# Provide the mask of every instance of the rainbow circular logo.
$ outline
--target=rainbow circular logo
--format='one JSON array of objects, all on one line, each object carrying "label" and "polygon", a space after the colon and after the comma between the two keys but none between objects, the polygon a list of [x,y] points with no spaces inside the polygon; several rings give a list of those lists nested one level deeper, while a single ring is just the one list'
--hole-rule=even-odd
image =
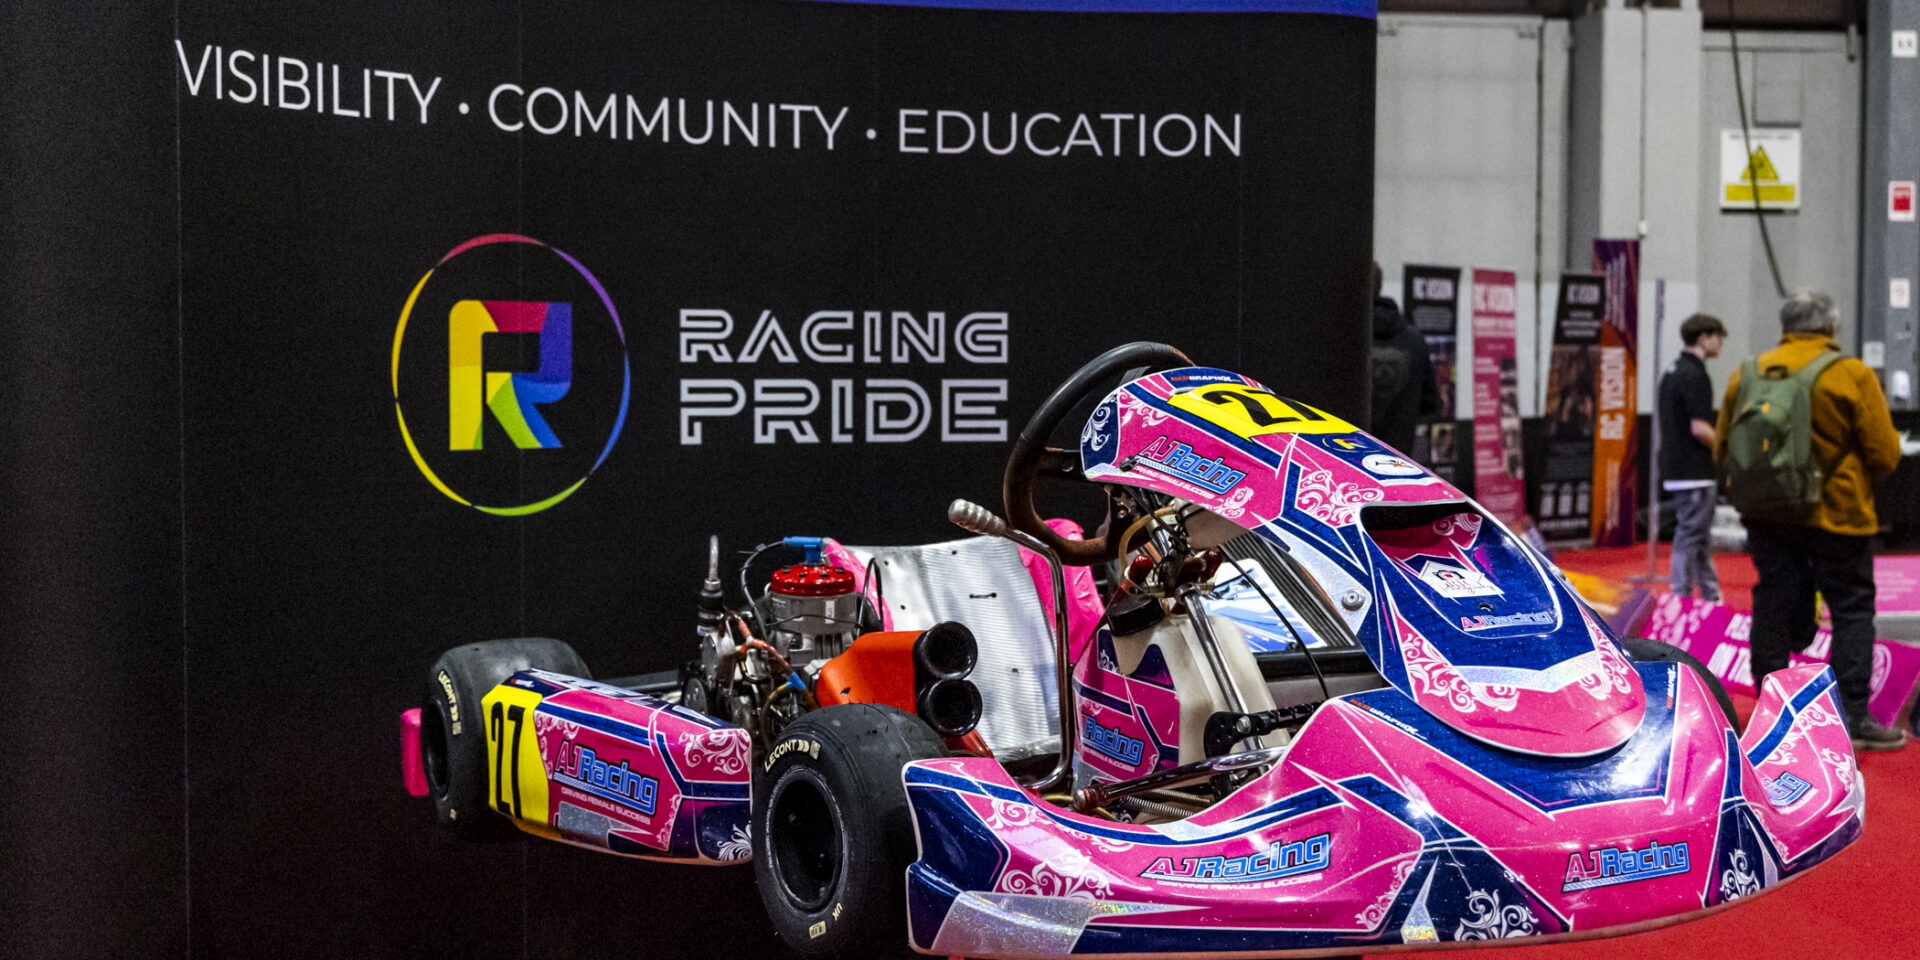
[{"label": "rainbow circular logo", "polygon": [[608,457],[623,428],[632,388],[623,328],[613,303],[598,279],[575,258],[540,241],[511,233],[472,238],[452,249],[416,283],[400,314],[392,344],[392,388],[399,431],[413,462],[434,488],[458,503],[498,516],[523,516],[551,508],[577,491]]}]

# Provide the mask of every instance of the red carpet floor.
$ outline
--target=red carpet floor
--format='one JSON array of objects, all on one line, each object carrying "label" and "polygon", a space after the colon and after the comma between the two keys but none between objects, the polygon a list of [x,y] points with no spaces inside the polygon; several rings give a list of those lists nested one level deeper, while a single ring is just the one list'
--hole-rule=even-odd
[{"label": "red carpet floor", "polygon": [[[1867,784],[1867,817],[1864,835],[1835,858],[1756,900],[1692,922],[1629,936],[1543,946],[1447,951],[1448,958],[1498,958],[1504,960],[1670,960],[1689,957],[1704,960],[1853,960],[1857,958],[1920,958],[1920,923],[1909,898],[1908,868],[1920,862],[1920,742],[1911,741],[1905,751],[1864,753],[1858,759]],[[1554,560],[1564,568],[1620,581],[1647,572],[1647,549],[1643,546],[1560,552]],[[1746,555],[1719,555],[1714,558],[1726,604],[1750,611],[1755,571]],[[1661,544],[1657,569],[1662,579],[1644,585],[1664,593],[1668,545]],[[1753,706],[1753,698],[1733,694],[1743,725]]]},{"label": "red carpet floor", "polygon": [[[1554,553],[1554,562],[1564,569],[1578,571],[1614,581],[1627,582],[1633,577],[1643,577],[1648,571],[1646,545],[1641,544],[1629,547],[1565,550]],[[1751,610],[1751,590],[1758,577],[1749,555],[1716,554],[1713,558],[1716,574],[1722,590],[1722,602],[1738,610]],[[1658,579],[1650,582],[1634,581],[1659,593],[1667,592],[1670,544],[1662,543],[1659,547],[1655,572]]]},{"label": "red carpet floor", "polygon": [[[1835,858],[1755,900],[1688,923],[1628,936],[1542,946],[1447,951],[1450,960],[1485,957],[1494,960],[1670,960],[1683,957],[1704,960],[1841,960],[1920,957],[1920,924],[1909,899],[1908,867],[1920,861],[1920,742],[1901,751],[1864,753],[1858,759],[1867,783],[1867,815],[1864,835]],[[1743,723],[1754,704],[1751,697],[1733,695]]]}]

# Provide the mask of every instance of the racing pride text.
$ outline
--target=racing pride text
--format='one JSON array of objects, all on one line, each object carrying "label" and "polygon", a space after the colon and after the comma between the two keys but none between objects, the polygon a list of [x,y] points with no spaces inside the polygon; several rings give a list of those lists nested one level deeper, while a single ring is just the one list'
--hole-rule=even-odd
[{"label": "racing pride text", "polygon": [[[680,444],[704,445],[710,430],[750,432],[753,444],[904,443],[935,436],[941,442],[1003,442],[1008,435],[1003,406],[1009,397],[1007,377],[967,375],[1002,372],[1009,359],[1009,317],[1006,311],[969,312],[827,309],[784,317],[766,308],[751,322],[724,308],[689,308],[678,311],[678,361],[711,375],[680,378],[678,388]],[[833,375],[858,367],[881,375],[858,377]],[[777,376],[740,376],[745,366]],[[793,375],[823,369],[823,376]]]}]

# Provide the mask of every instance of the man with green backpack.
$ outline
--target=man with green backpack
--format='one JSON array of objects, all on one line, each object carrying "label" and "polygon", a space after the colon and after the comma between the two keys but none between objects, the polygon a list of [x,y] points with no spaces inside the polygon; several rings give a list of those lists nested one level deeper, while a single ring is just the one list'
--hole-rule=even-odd
[{"label": "man with green backpack", "polygon": [[1872,483],[1894,471],[1900,456],[1899,442],[1879,380],[1860,360],[1843,356],[1835,339],[1839,314],[1830,296],[1803,290],[1781,306],[1782,339],[1777,347],[1742,365],[1730,380],[1716,428],[1715,454],[1722,492],[1741,513],[1759,579],[1753,591],[1752,672],[1756,688],[1769,672],[1788,666],[1790,653],[1807,650],[1816,634],[1815,591],[1824,597],[1832,619],[1831,658],[1855,749],[1900,749],[1905,734],[1875,721],[1867,714],[1874,643],[1875,588],[1870,539],[1877,529]]}]

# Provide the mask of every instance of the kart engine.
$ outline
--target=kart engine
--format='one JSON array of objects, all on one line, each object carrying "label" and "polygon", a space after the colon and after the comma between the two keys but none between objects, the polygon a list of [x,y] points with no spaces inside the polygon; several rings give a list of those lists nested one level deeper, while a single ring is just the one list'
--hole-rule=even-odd
[{"label": "kart engine", "polygon": [[[699,659],[687,667],[680,700],[684,705],[739,724],[765,745],[781,728],[816,705],[812,694],[821,666],[842,653],[860,635],[865,598],[857,591],[855,575],[824,560],[825,540],[818,537],[790,537],[757,549],[742,566],[741,575],[753,621],[726,608],[720,577],[718,539],[710,541],[709,572],[701,593]],[[800,549],[802,561],[775,570],[759,596],[746,581],[747,568],[762,551],[781,546]]]},{"label": "kart engine", "polygon": [[790,537],[783,542],[805,550],[805,561],[774,571],[761,608],[766,619],[763,627],[774,646],[796,670],[838,656],[858,635],[862,599],[857,593],[853,573],[822,561],[823,539],[811,537]]}]

